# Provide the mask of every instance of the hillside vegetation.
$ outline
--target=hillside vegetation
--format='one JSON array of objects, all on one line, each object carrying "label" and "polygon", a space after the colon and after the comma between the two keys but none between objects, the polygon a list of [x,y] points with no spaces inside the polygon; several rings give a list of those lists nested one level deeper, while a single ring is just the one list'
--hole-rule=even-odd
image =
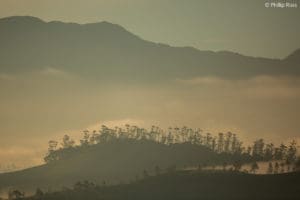
[{"label": "hillside vegetation", "polygon": [[233,166],[231,170],[239,171],[244,163],[253,163],[252,174],[258,169],[256,161],[285,160],[279,167],[278,163],[271,169],[270,173],[288,172],[294,170],[297,150],[295,141],[288,146],[281,144],[278,148],[272,144],[265,144],[263,139],[256,140],[252,146],[244,147],[236,134],[229,132],[225,134],[219,133],[216,137],[208,133],[204,133],[199,129],[191,129],[186,127],[180,128],[170,128],[166,131],[154,126],[149,130],[134,126],[126,125],[125,129],[119,128],[111,129],[105,126],[98,131],[84,131],[79,145],[75,145],[75,141],[71,139],[68,135],[64,136],[60,146],[57,141],[49,141],[49,150],[45,158],[46,163],[44,165],[31,168],[16,172],[0,174],[0,188],[7,188],[12,186],[24,190],[33,190],[38,187],[45,189],[58,189],[65,186],[71,186],[75,181],[88,180],[97,183],[105,182],[111,184],[127,183],[134,180],[142,176],[146,173],[150,175],[156,174],[158,171],[163,172],[172,171],[189,167],[193,167],[197,169],[201,169],[208,166],[212,167],[217,165],[222,166],[224,170],[229,165]]},{"label": "hillside vegetation", "polygon": [[295,173],[272,175],[255,175],[233,172],[212,172],[179,171],[151,177],[149,176],[143,179],[130,184],[125,184],[114,186],[106,186],[105,183],[101,185],[96,185],[90,182],[79,182],[75,184],[73,188],[65,188],[64,191],[48,193],[44,193],[38,190],[34,197],[25,198],[29,200],[61,200],[66,199],[79,200],[83,199],[92,200],[105,199],[109,200],[134,199],[155,199],[160,200],[189,199],[230,200],[234,199],[247,200],[251,200],[255,199],[260,200],[270,199],[295,200],[300,198],[300,193],[299,189],[300,183],[300,173]]}]

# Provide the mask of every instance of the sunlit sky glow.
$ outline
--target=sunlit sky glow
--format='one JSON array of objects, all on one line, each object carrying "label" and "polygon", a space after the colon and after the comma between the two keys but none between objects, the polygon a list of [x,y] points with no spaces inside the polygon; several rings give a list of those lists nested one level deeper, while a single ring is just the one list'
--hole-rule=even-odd
[{"label": "sunlit sky glow", "polygon": [[[239,81],[225,80],[219,77],[197,77],[187,80],[175,79],[172,85],[149,86],[131,85],[96,85],[73,74],[43,65],[46,70],[23,74],[10,74],[0,73],[0,165],[15,163],[19,166],[28,166],[41,163],[48,139],[56,139],[67,133],[78,139],[81,129],[98,127],[102,124],[115,125],[129,123],[149,127],[153,124],[164,127],[186,125],[194,128],[199,127],[217,133],[223,130],[236,132],[244,139],[251,141],[258,137],[263,137],[277,142],[299,137],[300,101],[300,82],[298,78],[282,76],[261,76]],[[253,56],[276,58],[283,58],[300,47],[300,14],[299,9],[265,9],[264,0],[230,0],[226,1],[208,0],[62,0],[0,0],[0,18],[17,15],[28,15],[38,17],[46,21],[58,20],[68,22],[85,23],[107,21],[121,25],[131,32],[147,40],[178,46],[192,46],[202,50],[227,50]]]}]

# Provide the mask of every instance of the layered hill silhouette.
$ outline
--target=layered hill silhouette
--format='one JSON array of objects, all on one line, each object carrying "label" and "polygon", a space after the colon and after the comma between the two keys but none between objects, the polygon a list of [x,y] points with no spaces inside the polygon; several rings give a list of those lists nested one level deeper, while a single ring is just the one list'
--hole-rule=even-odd
[{"label": "layered hill silhouette", "polygon": [[[203,51],[190,47],[176,47],[147,41],[131,33],[119,25],[104,22],[88,24],[65,23],[56,21],[46,22],[38,18],[27,16],[0,18],[0,74],[23,73],[52,68],[84,77],[106,81],[137,81],[141,83],[145,81],[155,82],[179,79],[186,79],[201,76],[216,76],[228,79],[239,79],[262,75],[300,75],[300,50],[297,50],[284,59],[257,58],[226,51],[219,52]],[[87,180],[99,183],[116,184],[139,180],[145,173],[153,175],[157,167],[163,170],[172,170],[175,166],[180,169],[186,166],[211,165],[219,165],[225,162],[230,163],[238,159],[233,155],[221,155],[204,146],[195,145],[191,143],[184,143],[167,145],[149,141],[127,139],[129,140],[117,140],[85,147],[76,147],[62,150],[68,155],[62,159],[39,166],[15,172],[0,174],[0,190],[5,190],[12,187],[28,191],[32,191],[38,187],[53,190],[71,186],[78,181]],[[119,195],[112,198],[122,198],[125,191],[132,191],[132,194],[145,198],[143,191],[152,186],[157,194],[157,199],[162,199],[166,195],[175,195],[170,191],[180,191],[180,187],[186,183],[185,192],[195,192],[202,186],[202,192],[208,190],[213,192],[214,187],[222,191],[222,185],[228,187],[224,192],[234,188],[240,188],[241,183],[247,183],[253,181],[253,185],[259,183],[271,184],[282,181],[290,185],[286,190],[285,196],[291,188],[294,193],[293,185],[296,175],[273,175],[279,179],[268,176],[267,180],[256,176],[234,173],[234,180],[229,186],[224,180],[232,179],[225,174],[209,176],[195,175],[175,173],[170,177],[165,179],[168,174],[152,178],[130,185],[121,186]],[[172,189],[160,190],[167,183],[163,180],[170,180]],[[205,187],[216,180],[218,184],[209,188]],[[200,190],[193,198],[198,198],[202,195]],[[271,189],[276,187],[266,187],[269,195]],[[110,197],[112,189],[106,194]],[[247,191],[246,186],[240,191]],[[162,194],[158,191],[166,191]],[[48,199],[53,199],[50,195]]]},{"label": "layered hill silhouette", "polygon": [[120,199],[156,199],[160,200],[173,199],[191,199],[230,200],[235,199],[248,200],[259,199],[257,200],[270,199],[300,199],[300,193],[298,188],[300,183],[300,173],[293,173],[273,175],[254,175],[232,172],[211,172],[179,171],[172,173],[168,173],[156,176],[148,177],[142,180],[136,181],[130,184],[125,184],[114,186],[97,185],[87,182],[83,182],[75,184],[74,189],[65,189],[64,191],[48,193],[39,192],[35,195],[25,199],[44,200],[55,200],[70,199],[74,200],[85,199],[93,200],[102,199],[115,200]]},{"label": "layered hill silhouette", "polygon": [[224,51],[220,52],[203,51],[190,47],[174,47],[164,44],[159,44],[144,40],[118,25],[105,22],[87,24],[65,23],[56,21],[46,22],[34,17],[23,16],[4,18],[0,19],[0,73],[7,73],[26,72],[47,67],[52,67],[57,69],[92,77],[102,80],[106,79],[123,80],[166,80],[178,78],[187,78],[197,76],[218,76],[226,78],[242,78],[260,75],[300,75],[299,58],[299,49],[283,60],[277,59],[259,58],[246,56],[231,52]]},{"label": "layered hill silhouette", "polygon": [[80,147],[68,149],[63,149],[61,153],[65,155],[63,159],[36,167],[30,168],[20,171],[0,174],[0,189],[3,190],[10,187],[28,190],[33,190],[39,187],[46,189],[59,189],[65,186],[69,186],[78,181],[86,180],[93,181],[97,183],[101,183],[105,181],[109,184],[115,184],[124,183],[135,180],[143,176],[144,170],[153,175],[157,166],[162,171],[173,168],[181,169],[187,166],[191,166],[219,164],[220,165],[225,161],[229,163],[237,158],[232,155],[220,155],[210,149],[203,146],[195,145],[188,143],[166,145],[147,140],[135,140],[129,139],[127,140],[116,140],[86,147]]}]

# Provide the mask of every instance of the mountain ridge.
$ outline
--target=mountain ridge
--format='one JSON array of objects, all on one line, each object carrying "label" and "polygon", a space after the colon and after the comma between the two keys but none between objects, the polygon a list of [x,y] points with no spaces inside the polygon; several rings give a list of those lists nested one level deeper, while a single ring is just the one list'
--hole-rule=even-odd
[{"label": "mountain ridge", "polygon": [[91,77],[101,80],[143,80],[154,81],[173,80],[177,78],[191,78],[197,76],[217,76],[225,78],[234,79],[246,78],[261,75],[300,75],[299,63],[298,60],[291,62],[286,62],[291,59],[275,59],[247,56],[238,53],[227,51],[204,51],[191,47],[176,47],[165,44],[148,41],[130,32],[121,26],[107,22],[91,23],[83,24],[54,21],[46,22],[38,18],[29,16],[24,17],[20,16],[16,17],[0,18],[0,43],[3,44],[0,48],[0,73],[15,73],[40,69],[46,66],[55,67],[59,66],[60,70],[73,72],[84,76]]},{"label": "mountain ridge", "polygon": [[[111,26],[118,27],[121,31],[121,29],[126,31],[136,36],[135,34],[134,34],[122,26],[117,24],[106,21],[95,22],[87,23],[67,22],[56,20],[46,21],[40,18],[28,15],[23,15],[25,16],[19,15],[21,16],[12,16],[1,18],[0,19],[0,23],[3,22],[12,22],[10,21],[17,22],[34,22],[46,24],[61,24],[66,25],[87,26],[99,26],[97,25]],[[254,58],[261,58],[265,59],[282,60],[278,58],[271,58],[259,56],[251,56],[239,53],[239,52],[224,50],[212,51],[214,50],[203,50],[196,48],[192,46],[175,46],[164,43],[158,42],[152,42],[158,45],[168,46],[169,47],[186,48],[188,49],[200,51],[214,53],[231,55],[235,55]],[[297,51],[300,51],[300,48],[294,51],[284,59],[288,58],[289,56],[293,54]],[[149,41],[144,39],[143,39],[145,41]],[[137,36],[137,37],[142,38],[138,36]]]}]

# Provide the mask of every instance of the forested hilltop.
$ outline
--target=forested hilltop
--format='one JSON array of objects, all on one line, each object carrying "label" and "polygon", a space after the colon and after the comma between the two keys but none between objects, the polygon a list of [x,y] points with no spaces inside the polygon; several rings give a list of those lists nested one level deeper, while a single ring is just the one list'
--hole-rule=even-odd
[{"label": "forested hilltop", "polygon": [[239,140],[237,135],[231,132],[224,133],[220,133],[216,136],[208,132],[204,133],[201,129],[193,129],[185,126],[181,128],[175,127],[176,128],[169,127],[168,130],[164,130],[158,127],[154,126],[149,130],[135,126],[131,126],[127,124],[125,130],[124,128],[116,127],[113,129],[103,125],[100,130],[94,130],[91,132],[88,130],[83,131],[83,138],[79,141],[79,145],[76,145],[76,142],[67,135],[63,136],[61,143],[53,140],[49,141],[48,155],[44,158],[46,163],[62,160],[72,156],[79,152],[96,146],[100,144],[130,142],[139,143],[137,142],[145,143],[150,142],[171,147],[181,144],[187,146],[196,146],[202,148],[203,150],[212,154],[218,155],[216,159],[209,159],[207,160],[211,165],[220,164],[221,161],[226,162],[227,158],[229,163],[243,163],[257,161],[264,161],[279,160],[284,161],[288,168],[287,172],[291,170],[290,166],[295,163],[297,154],[297,143],[293,140],[287,145],[282,143],[278,146],[267,142],[263,139],[259,139],[255,140],[252,146],[244,146],[242,141]]},{"label": "forested hilltop", "polygon": [[[96,183],[100,183],[104,182],[108,185],[115,185],[132,182],[142,177],[182,170],[204,171],[211,170],[236,172],[241,171],[245,173],[256,173],[259,167],[257,162],[262,161],[269,162],[269,167],[263,173],[274,174],[292,172],[296,170],[299,163],[297,156],[297,147],[294,141],[287,145],[276,146],[261,139],[255,140],[252,146],[245,147],[236,134],[229,132],[225,133],[220,133],[215,136],[209,133],[205,133],[200,129],[193,129],[185,127],[179,128],[175,127],[164,130],[154,126],[149,130],[134,126],[126,125],[126,128],[117,128],[112,129],[104,126],[99,130],[91,131],[83,131],[83,137],[78,144],[66,134],[61,142],[55,141],[49,141],[49,150],[45,158],[46,163],[43,165],[11,173],[0,174],[0,188],[3,189],[12,187],[25,191],[33,191],[39,187],[44,191],[51,190],[58,190],[64,187],[70,187],[76,182],[86,180]],[[243,168],[243,164],[251,166],[247,170]]]}]

